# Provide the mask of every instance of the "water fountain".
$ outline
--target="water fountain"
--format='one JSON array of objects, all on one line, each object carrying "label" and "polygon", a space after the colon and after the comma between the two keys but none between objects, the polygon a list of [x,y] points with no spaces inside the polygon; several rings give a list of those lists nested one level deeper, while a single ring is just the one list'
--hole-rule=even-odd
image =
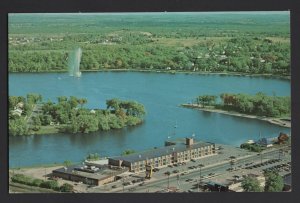
[{"label": "water fountain", "polygon": [[70,76],[79,77],[81,77],[81,72],[79,71],[81,56],[82,56],[82,52],[81,48],[79,48],[75,49],[76,50],[70,52],[68,61],[69,73]]}]

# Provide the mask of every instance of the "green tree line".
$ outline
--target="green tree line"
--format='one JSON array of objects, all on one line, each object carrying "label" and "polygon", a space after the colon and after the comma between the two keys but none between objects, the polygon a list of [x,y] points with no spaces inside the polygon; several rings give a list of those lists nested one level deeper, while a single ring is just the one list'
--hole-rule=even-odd
[{"label": "green tree line", "polygon": [[[97,109],[93,110],[82,107],[87,103],[87,99],[83,98],[79,98],[72,96],[69,97],[61,96],[57,98],[57,103],[50,101],[40,103],[42,111],[32,118],[34,129],[32,130],[39,130],[41,126],[48,126],[51,124],[57,124],[66,126],[63,131],[73,133],[87,133],[102,130],[119,129],[128,126],[133,126],[142,123],[145,115],[146,111],[143,105],[134,101],[126,101],[115,99],[107,100],[107,109]],[[31,129],[28,128],[28,124],[24,116],[10,116],[9,121],[9,134],[14,135],[25,135],[29,133]],[[20,99],[24,101],[26,106],[30,101],[36,102],[41,100],[40,95],[34,94],[30,94],[26,101],[24,97],[9,96],[9,105],[12,109]],[[38,98],[31,98],[34,96]]]},{"label": "green tree line", "polygon": [[[195,43],[191,46],[185,46],[178,44],[171,45],[160,43],[152,36],[147,36],[136,33],[129,34],[120,33],[117,38],[108,36],[99,38],[95,42],[92,40],[82,44],[79,39],[83,36],[71,40],[79,41],[77,45],[81,47],[83,51],[80,67],[81,70],[101,70],[124,69],[168,70],[202,72],[233,72],[249,74],[263,74],[290,75],[290,48],[289,44],[270,40],[266,38],[250,37],[243,36],[243,37],[226,38],[217,41],[211,40],[198,40],[194,38]],[[25,45],[12,46],[9,50],[9,72],[38,72],[61,71],[67,71],[68,67],[67,59],[68,57],[68,52],[72,47],[70,39],[66,41],[58,42],[56,47],[52,42],[47,45],[33,42]],[[114,43],[109,46],[102,43]],[[64,48],[62,44],[66,44]]]},{"label": "green tree line", "polygon": [[203,95],[199,96],[195,99],[195,103],[204,107],[208,105],[209,106],[214,106],[221,109],[234,111],[247,114],[254,115],[270,117],[275,117],[290,116],[291,110],[291,102],[290,97],[286,96],[269,96],[261,92],[254,95],[244,94],[239,94],[223,93],[219,96],[220,100],[219,104],[217,101],[218,96],[212,95]]}]

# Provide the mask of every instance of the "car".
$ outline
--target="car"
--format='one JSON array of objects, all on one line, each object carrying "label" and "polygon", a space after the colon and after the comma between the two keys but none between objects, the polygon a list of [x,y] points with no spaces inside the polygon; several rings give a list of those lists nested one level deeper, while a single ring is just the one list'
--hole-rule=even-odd
[{"label": "car", "polygon": [[133,185],[135,183],[136,183],[137,180],[132,180]]},{"label": "car", "polygon": [[177,164],[173,164],[173,166],[177,167],[179,165]]},{"label": "car", "polygon": [[179,173],[179,170],[174,170],[173,173]]},{"label": "car", "polygon": [[117,185],[113,185],[112,188],[117,188]]},{"label": "car", "polygon": [[123,185],[126,186],[130,185],[132,183],[128,182],[124,182]]},{"label": "car", "polygon": [[189,179],[191,178],[184,180],[187,182],[192,182],[193,180],[194,179]]},{"label": "car", "polygon": [[211,176],[215,175],[215,173],[210,173],[207,175]]},{"label": "car", "polygon": [[168,165],[168,167],[173,168],[173,165]]},{"label": "car", "polygon": [[192,162],[196,162],[196,160],[195,159],[191,159]]},{"label": "car", "polygon": [[193,169],[193,166],[189,166],[191,167],[188,167],[188,169]]},{"label": "car", "polygon": [[141,186],[142,186],[146,183],[144,182],[143,182],[138,185]]}]

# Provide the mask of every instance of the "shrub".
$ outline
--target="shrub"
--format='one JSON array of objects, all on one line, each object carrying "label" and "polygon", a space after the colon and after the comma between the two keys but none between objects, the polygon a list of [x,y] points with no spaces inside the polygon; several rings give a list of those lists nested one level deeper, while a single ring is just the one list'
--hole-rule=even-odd
[{"label": "shrub", "polygon": [[32,186],[35,186],[39,187],[44,181],[40,179],[34,179],[32,182]]},{"label": "shrub", "polygon": [[66,183],[65,183],[60,187],[60,191],[63,192],[72,192],[74,188],[73,189],[73,185]]},{"label": "shrub", "polygon": [[40,187],[45,188],[56,190],[58,190],[59,187],[57,181],[53,180],[49,180],[51,181],[45,181],[40,184]]}]

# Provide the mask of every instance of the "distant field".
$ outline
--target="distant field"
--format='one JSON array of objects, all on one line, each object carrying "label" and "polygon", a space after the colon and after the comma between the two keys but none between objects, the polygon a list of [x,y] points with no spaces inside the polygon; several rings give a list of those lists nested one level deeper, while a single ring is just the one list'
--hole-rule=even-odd
[{"label": "distant field", "polygon": [[[289,12],[202,12],[183,12],[179,13],[105,13],[97,14],[93,13],[87,14],[9,14],[9,72],[31,72],[66,71],[67,65],[68,52],[78,47],[83,49],[80,70],[138,69],[224,72],[243,72],[249,74],[268,74],[272,73],[290,75],[290,23]],[[195,57],[203,57],[204,59],[195,63]]]}]

